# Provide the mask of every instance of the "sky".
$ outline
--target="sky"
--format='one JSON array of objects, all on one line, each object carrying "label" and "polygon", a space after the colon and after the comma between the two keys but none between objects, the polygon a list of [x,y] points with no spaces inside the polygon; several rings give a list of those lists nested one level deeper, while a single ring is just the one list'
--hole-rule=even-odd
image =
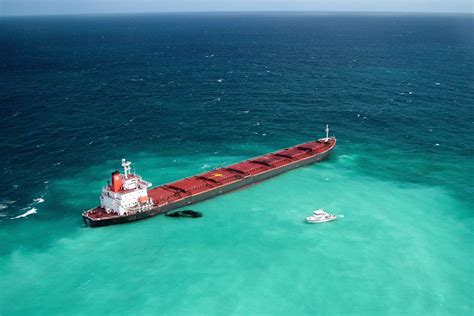
[{"label": "sky", "polygon": [[0,16],[17,15],[45,15],[68,14],[92,14],[115,13],[164,12],[208,12],[247,11],[313,11],[376,12],[426,12],[449,13],[473,13],[473,6],[474,0],[0,0]]}]

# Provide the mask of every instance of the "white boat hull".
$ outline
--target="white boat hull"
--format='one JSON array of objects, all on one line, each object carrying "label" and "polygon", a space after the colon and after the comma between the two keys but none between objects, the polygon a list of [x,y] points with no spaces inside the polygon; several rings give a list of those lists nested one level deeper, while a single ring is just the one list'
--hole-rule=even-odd
[{"label": "white boat hull", "polygon": [[327,222],[332,221],[337,219],[337,217],[335,216],[331,216],[323,218],[316,218],[312,216],[306,218],[306,222],[309,223],[314,224]]}]

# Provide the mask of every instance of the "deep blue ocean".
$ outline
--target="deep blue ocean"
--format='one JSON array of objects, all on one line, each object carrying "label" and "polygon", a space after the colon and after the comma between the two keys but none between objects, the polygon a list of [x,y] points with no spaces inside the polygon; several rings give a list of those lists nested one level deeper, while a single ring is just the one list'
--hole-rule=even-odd
[{"label": "deep blue ocean", "polygon": [[[0,17],[0,148],[1,152],[0,211],[0,315],[23,314],[221,314],[430,315],[466,315],[474,313],[474,34],[473,15],[318,14],[314,13],[217,13],[213,14],[161,14],[24,17]],[[159,216],[142,222],[96,229],[85,228],[80,212],[97,204],[101,187],[123,157],[133,161],[138,173],[155,185],[323,136],[326,123],[338,140],[338,146],[328,161],[289,173],[263,183],[194,206],[205,215],[199,220],[175,220]],[[318,226],[304,225],[303,218],[320,206],[345,216],[338,221]]]}]

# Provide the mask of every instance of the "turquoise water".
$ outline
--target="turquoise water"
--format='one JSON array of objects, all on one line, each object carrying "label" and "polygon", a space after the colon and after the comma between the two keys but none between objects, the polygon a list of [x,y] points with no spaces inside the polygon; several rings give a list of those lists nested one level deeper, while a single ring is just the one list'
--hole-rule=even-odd
[{"label": "turquoise water", "polygon": [[[471,16],[432,16],[208,15],[149,15],[139,16],[19,18],[2,20],[0,42],[5,44],[1,99],[5,112],[1,119],[0,145],[6,154],[0,198],[0,315],[51,314],[207,314],[440,315],[468,315],[474,313],[474,248],[473,152],[472,81],[472,35],[467,34]],[[322,136],[326,122],[338,138],[338,146],[329,160],[193,206],[205,215],[198,219],[177,219],[160,216],[140,222],[95,229],[85,227],[80,216],[83,209],[96,205],[101,186],[123,157],[133,161],[139,174],[156,185]],[[340,216],[340,220],[320,225],[304,224],[304,218],[321,206]]]}]

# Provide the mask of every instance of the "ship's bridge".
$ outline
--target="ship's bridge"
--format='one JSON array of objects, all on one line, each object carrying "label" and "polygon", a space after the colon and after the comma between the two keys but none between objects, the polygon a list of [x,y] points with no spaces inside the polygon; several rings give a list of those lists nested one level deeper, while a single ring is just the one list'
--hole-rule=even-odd
[{"label": "ship's bridge", "polygon": [[131,163],[122,158],[122,165],[124,169],[124,174],[121,174],[117,171],[112,173],[112,182],[102,189],[102,193],[100,199],[101,207],[104,208],[107,213],[115,213],[121,215],[127,214],[128,213],[141,211],[147,209],[152,206],[152,201],[148,196],[147,189],[153,185],[150,182],[143,180],[139,175],[130,173],[130,165]]}]

